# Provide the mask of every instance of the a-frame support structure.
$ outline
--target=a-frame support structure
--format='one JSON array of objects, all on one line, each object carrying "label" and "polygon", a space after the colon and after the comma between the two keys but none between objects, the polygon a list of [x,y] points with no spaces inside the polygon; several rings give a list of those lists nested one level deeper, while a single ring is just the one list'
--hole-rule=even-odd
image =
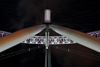
[{"label": "a-frame support structure", "polygon": [[[36,34],[40,32],[44,29],[46,29],[45,33],[46,39],[46,44],[45,45],[46,47],[45,52],[46,50],[45,57],[45,67],[51,67],[51,63],[50,52],[48,40],[49,36],[49,32],[48,29],[49,28],[62,35],[80,44],[91,49],[96,51],[100,53],[100,39],[99,39],[95,37],[93,37],[87,34],[83,33],[82,32],[67,28],[59,26],[53,25],[37,25],[39,26],[34,26],[29,28],[18,31],[7,36],[0,38],[0,52],[1,52],[16,45],[17,44],[18,44],[23,41],[31,37],[36,35]],[[49,15],[48,14],[46,19],[49,20],[50,17],[48,18]]]}]

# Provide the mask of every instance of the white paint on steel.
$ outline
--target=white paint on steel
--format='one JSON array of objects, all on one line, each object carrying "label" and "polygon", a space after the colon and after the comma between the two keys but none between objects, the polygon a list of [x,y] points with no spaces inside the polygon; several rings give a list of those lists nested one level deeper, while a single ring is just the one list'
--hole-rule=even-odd
[{"label": "white paint on steel", "polygon": [[44,25],[39,25],[37,26],[36,26],[24,29],[16,32],[4,37],[0,38],[0,52],[1,52],[11,47],[15,46],[15,45],[20,43],[25,40],[35,35],[43,30],[46,26]]},{"label": "white paint on steel", "polygon": [[75,30],[63,27],[54,25],[50,25],[49,27],[56,32],[74,41],[82,45],[94,50],[98,52],[100,52],[100,39],[99,39],[95,37],[89,36],[89,35]]},{"label": "white paint on steel", "polygon": [[51,21],[51,11],[48,9],[45,10],[44,22],[46,23],[50,23]]}]

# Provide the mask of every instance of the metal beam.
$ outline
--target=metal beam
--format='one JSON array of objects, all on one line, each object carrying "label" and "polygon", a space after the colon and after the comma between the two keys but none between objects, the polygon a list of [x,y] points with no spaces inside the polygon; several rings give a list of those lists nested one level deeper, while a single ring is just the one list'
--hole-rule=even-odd
[{"label": "metal beam", "polygon": [[48,50],[48,67],[51,67],[51,50],[49,45]]},{"label": "metal beam", "polygon": [[82,45],[94,50],[98,52],[100,52],[100,39],[99,39],[95,37],[90,36],[86,34],[79,31],[78,31],[71,29],[59,26],[54,25],[50,25],[49,27],[56,32],[74,41]]},{"label": "metal beam", "polygon": [[48,49],[45,49],[45,67],[51,67],[51,53],[50,46],[48,46]]},{"label": "metal beam", "polygon": [[45,67],[51,67],[51,55],[49,43],[49,24],[48,26],[47,24],[45,33],[46,41],[45,48],[46,46],[45,53]]},{"label": "metal beam", "polygon": [[17,44],[18,44],[27,39],[35,35],[43,30],[46,26],[44,25],[37,25],[39,26],[35,26],[21,30],[16,32],[4,37],[0,38],[0,52],[1,52],[16,45]]},{"label": "metal beam", "polygon": [[48,49],[45,49],[45,67],[48,67]]},{"label": "metal beam", "polygon": [[[72,44],[77,43],[63,36],[49,36],[49,45],[63,44]],[[30,38],[22,42],[22,43],[33,44],[45,44],[46,42],[45,43],[46,39],[45,36],[34,36]],[[96,31],[90,32],[85,34],[87,34],[91,36],[93,36],[97,38],[100,38],[100,30]],[[10,32],[0,31],[0,38],[8,35],[11,34]]]}]

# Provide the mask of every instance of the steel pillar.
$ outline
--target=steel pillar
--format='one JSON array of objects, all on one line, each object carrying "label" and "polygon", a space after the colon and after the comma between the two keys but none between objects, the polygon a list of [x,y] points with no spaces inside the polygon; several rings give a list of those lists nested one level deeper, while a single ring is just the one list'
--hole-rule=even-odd
[{"label": "steel pillar", "polygon": [[51,54],[50,45],[47,50],[46,48],[45,51],[45,67],[51,67]]},{"label": "steel pillar", "polygon": [[51,67],[51,55],[49,43],[49,25],[47,25],[46,28],[45,34],[46,38],[46,42],[45,47],[46,47],[45,52],[45,67]]}]

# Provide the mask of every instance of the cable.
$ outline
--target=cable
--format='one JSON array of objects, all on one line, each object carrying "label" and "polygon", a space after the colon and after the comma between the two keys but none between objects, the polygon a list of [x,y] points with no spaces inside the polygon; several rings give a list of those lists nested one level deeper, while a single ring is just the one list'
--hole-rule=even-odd
[{"label": "cable", "polygon": [[22,50],[10,53],[6,54],[0,56],[1,57],[13,54],[23,51],[27,50],[28,49],[23,49],[25,50]]},{"label": "cable", "polygon": [[[64,50],[65,51],[76,54],[87,57],[92,59],[99,60],[100,62],[100,59],[94,58],[95,57],[96,57],[100,58],[99,56],[94,55],[82,52],[70,49],[61,47],[58,47],[57,45],[56,49]],[[90,57],[93,56],[94,56],[94,57]],[[84,55],[85,54],[87,55]],[[89,55],[89,56],[88,57],[88,55]]]},{"label": "cable", "polygon": [[66,50],[66,48],[68,52],[69,49],[72,53],[73,52],[84,54],[96,57],[100,58],[99,56],[94,55],[82,52],[70,49],[67,48],[59,47]]},{"label": "cable", "polygon": [[29,51],[25,51],[23,52],[12,55],[2,58],[0,60],[6,59],[11,57],[24,53]]},{"label": "cable", "polygon": [[86,55],[78,54],[80,53],[70,52],[76,54],[87,57],[93,59],[100,61],[100,59],[99,59],[92,57]]},{"label": "cable", "polygon": [[[23,53],[28,52],[40,48],[40,47],[33,47],[33,48],[28,48],[28,49],[22,50],[23,52],[20,52],[21,50],[20,51],[14,52],[13,53],[6,54],[1,57],[4,57],[4,58],[1,58],[0,60],[6,59],[6,58],[12,57]],[[4,57],[4,56],[11,55],[7,57]],[[13,53],[17,53],[17,54],[13,54]],[[13,55],[12,54],[13,54]]]},{"label": "cable", "polygon": [[[4,58],[0,58],[0,60],[1,60],[12,57],[17,55],[31,51],[39,48],[44,47],[42,46],[40,47],[36,47],[30,48],[23,50],[18,51],[10,53],[0,56],[1,57],[2,57]],[[3,57],[5,56],[7,56],[7,57]],[[9,57],[9,55],[10,55],[10,56]]]},{"label": "cable", "polygon": [[82,52],[74,50],[71,50],[71,52],[75,52],[88,55],[90,56],[99,57],[100,58],[99,56],[94,55]]}]

